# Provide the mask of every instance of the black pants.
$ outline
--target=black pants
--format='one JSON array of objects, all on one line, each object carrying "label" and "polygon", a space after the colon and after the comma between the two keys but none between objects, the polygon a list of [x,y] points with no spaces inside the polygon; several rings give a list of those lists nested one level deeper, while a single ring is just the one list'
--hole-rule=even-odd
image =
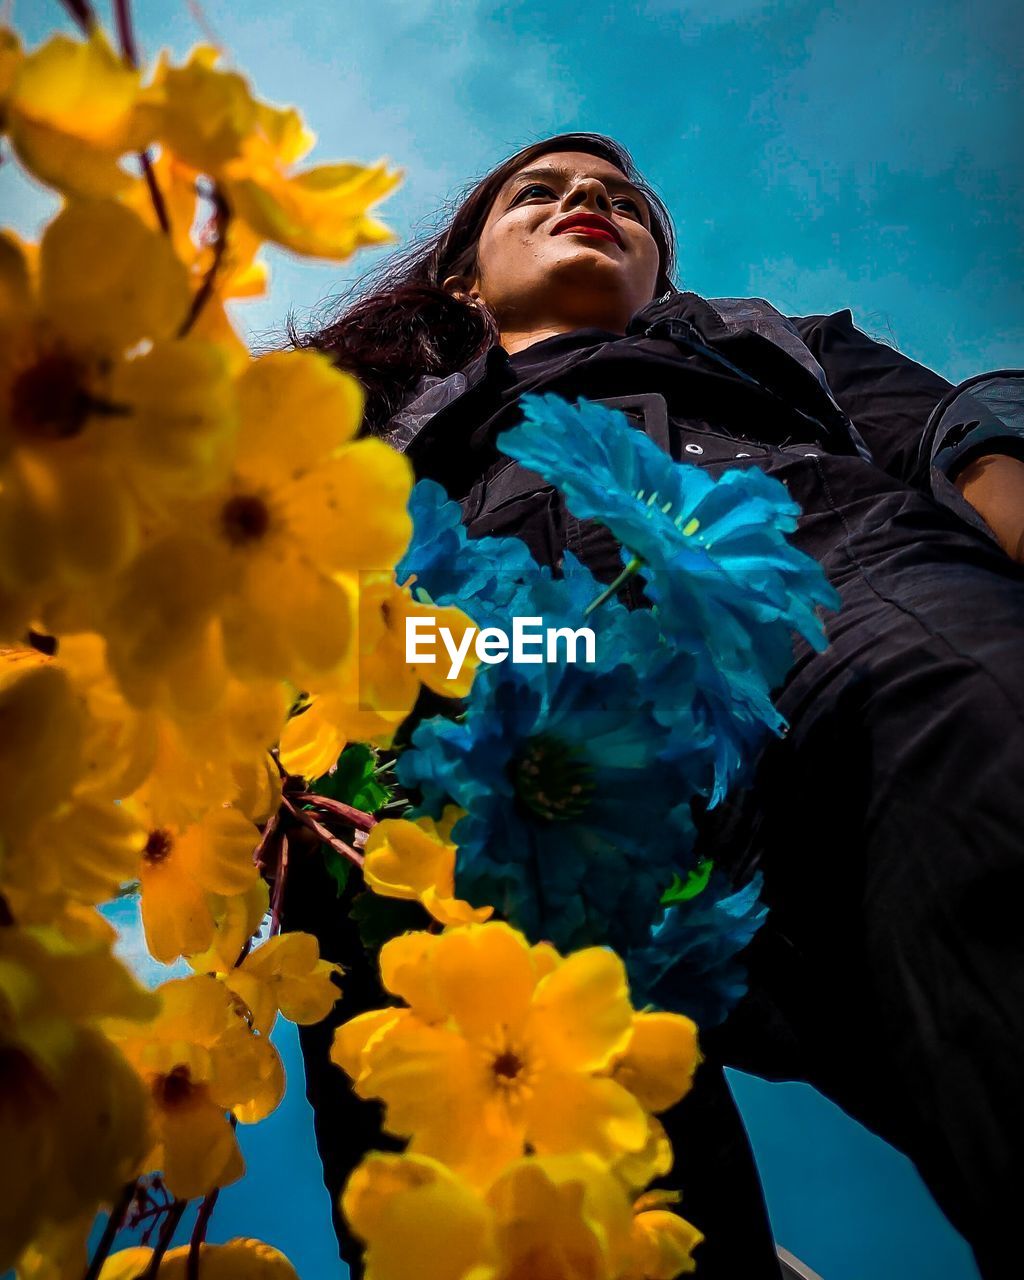
[{"label": "black pants", "polygon": [[830,648],[821,655],[804,650],[778,702],[791,730],[765,752],[752,793],[731,806],[706,836],[737,863],[761,864],[772,913],[751,950],[752,995],[712,1042],[727,1062],[772,1078],[803,1078],[912,1158],[938,1203],[972,1246],[985,1280],[1020,1276],[1017,1218],[1024,1168],[1024,572],[988,541],[915,497],[892,492],[874,496],[829,484],[828,460],[802,481],[798,496],[821,520],[838,516],[843,528],[823,560],[845,603],[829,626]]},{"label": "black pants", "polygon": [[[912,1158],[941,1207],[973,1247],[986,1280],[1019,1276],[1018,1193],[1024,1182],[1024,740],[1024,573],[992,543],[922,496],[854,459],[797,457],[777,451],[757,464],[785,479],[805,512],[799,539],[824,565],[845,603],[829,625],[831,647],[821,655],[804,648],[778,700],[790,732],[766,750],[750,792],[709,815],[703,834],[707,850],[739,873],[761,866],[772,915],[751,949],[751,994],[723,1027],[703,1038],[708,1057],[692,1094],[665,1119],[678,1155],[672,1183],[684,1189],[682,1209],[708,1236],[697,1255],[703,1280],[776,1280],[778,1272],[752,1157],[719,1067],[724,1062],[774,1079],[804,1079]],[[320,1026],[302,1032],[326,1182],[333,1195],[376,1134],[379,1108],[353,1098],[341,1073],[326,1060],[331,1030]],[[288,924],[318,933],[331,957],[350,964],[352,940],[329,888],[296,880]],[[370,974],[351,975],[336,1021],[381,1001]],[[339,1222],[343,1256],[356,1256]]]}]

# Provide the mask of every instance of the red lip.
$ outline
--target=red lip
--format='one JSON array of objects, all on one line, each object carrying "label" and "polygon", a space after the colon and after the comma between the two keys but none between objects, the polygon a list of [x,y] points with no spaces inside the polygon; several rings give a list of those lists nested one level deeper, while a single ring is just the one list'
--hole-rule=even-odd
[{"label": "red lip", "polygon": [[612,222],[600,215],[588,213],[575,213],[563,218],[554,228],[552,234],[560,234],[567,231],[575,231],[612,240],[621,248],[624,248],[621,236]]}]

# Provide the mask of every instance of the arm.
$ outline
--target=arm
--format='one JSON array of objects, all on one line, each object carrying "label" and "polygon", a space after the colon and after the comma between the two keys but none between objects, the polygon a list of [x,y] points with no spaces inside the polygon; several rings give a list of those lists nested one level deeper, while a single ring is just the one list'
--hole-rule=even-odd
[{"label": "arm", "polygon": [[1019,458],[1001,454],[988,454],[966,464],[953,481],[956,488],[984,519],[1007,554],[1016,561],[1024,564],[1024,462]]},{"label": "arm", "polygon": [[952,389],[952,384],[938,374],[886,344],[873,339],[856,327],[849,308],[832,314],[789,317],[822,368],[836,402],[853,423],[872,452],[876,464],[890,474],[923,488],[928,489],[927,458],[922,466],[919,452],[922,435],[932,410]]}]

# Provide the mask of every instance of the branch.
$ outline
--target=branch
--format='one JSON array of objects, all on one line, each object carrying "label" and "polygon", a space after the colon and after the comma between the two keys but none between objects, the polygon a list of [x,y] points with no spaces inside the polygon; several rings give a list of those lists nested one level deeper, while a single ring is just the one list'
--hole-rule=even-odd
[{"label": "branch", "polygon": [[230,220],[230,210],[225,197],[218,187],[214,185],[211,196],[214,206],[213,220],[216,236],[213,246],[212,260],[205,277],[193,298],[189,312],[178,333],[179,338],[183,337],[191,330],[212,294],[217,276],[227,248],[227,230]]},{"label": "branch", "polygon": [[164,1256],[171,1243],[174,1233],[189,1203],[185,1200],[176,1200],[170,1207],[161,1229],[157,1244],[150,1258],[146,1268],[138,1280],[157,1280],[159,1269]]},{"label": "branch", "polygon": [[112,1207],[97,1247],[82,1280],[97,1280],[118,1232],[123,1224],[138,1188],[138,1179],[125,1185],[118,1199]]},{"label": "branch", "polygon": [[207,1194],[201,1204],[190,1240],[186,1269],[186,1280],[200,1280],[200,1268],[201,1248],[204,1243],[209,1221],[217,1201],[220,1190],[219,1186]]},{"label": "branch", "polygon": [[362,868],[364,861],[363,855],[346,842],[332,832],[309,812],[296,808],[286,797],[282,797],[282,805],[303,825],[309,828],[323,841],[354,863],[358,867]]},{"label": "branch", "polygon": [[85,35],[90,35],[97,25],[96,15],[89,0],[59,0],[62,6],[76,23]]},{"label": "branch", "polygon": [[306,803],[315,805],[327,812],[345,819],[353,826],[361,830],[370,831],[377,823],[377,819],[371,814],[332,798],[308,792],[302,792],[293,797],[296,804]]}]

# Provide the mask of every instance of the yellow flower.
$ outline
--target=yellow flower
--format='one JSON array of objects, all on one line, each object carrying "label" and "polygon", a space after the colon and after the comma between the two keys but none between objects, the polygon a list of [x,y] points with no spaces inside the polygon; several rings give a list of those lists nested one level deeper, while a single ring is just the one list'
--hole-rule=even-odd
[{"label": "yellow flower", "polygon": [[243,1123],[252,1123],[270,1113],[283,1095],[284,1081],[280,1058],[265,1037],[253,1034],[239,1014],[227,989],[213,976],[199,975],[166,983],[160,989],[164,1009],[142,1036],[127,1027],[110,1024],[110,1032],[149,1088],[153,1117],[153,1143],[146,1166],[161,1170],[172,1194],[184,1199],[201,1196],[242,1176],[245,1166],[226,1112],[231,1111]]},{"label": "yellow flower", "polygon": [[51,929],[24,929],[11,925],[0,929],[0,1148],[0,1269],[7,1269],[36,1233],[50,1223],[67,1223],[113,1197],[124,1182],[139,1173],[145,1149],[146,1099],[138,1081],[120,1053],[99,1031],[99,1020],[109,1015],[135,1020],[151,1017],[159,1002],[140,988],[111,954],[106,940],[74,946]]},{"label": "yellow flower", "polygon": [[124,806],[138,817],[143,835],[136,865],[142,893],[141,908],[147,943],[154,957],[165,962],[206,950],[213,943],[216,931],[215,903],[210,895],[234,896],[247,894],[259,876],[253,857],[260,835],[251,822],[237,810],[228,806],[211,810],[199,821],[184,827],[145,825],[145,812],[130,801]]},{"label": "yellow flower", "polygon": [[[5,123],[15,154],[28,171],[43,182],[69,194],[93,196],[111,195],[128,187],[134,179],[117,164],[126,151],[140,148],[145,142],[136,113],[140,89],[140,74],[126,65],[112,49],[105,34],[98,29],[84,42],[56,34],[40,48],[16,62],[6,98]],[[8,51],[8,64],[15,60]]]},{"label": "yellow flower", "polygon": [[269,1034],[278,1011],[288,1020],[302,1024],[318,1023],[331,1011],[341,992],[331,978],[342,971],[338,965],[320,959],[317,938],[305,933],[289,933],[275,936],[252,950],[240,967],[227,970],[223,975],[224,982],[244,1003],[251,1014],[254,1028],[262,1034]]},{"label": "yellow flower", "polygon": [[691,1224],[663,1206],[678,1202],[678,1193],[666,1191],[652,1191],[639,1198],[635,1204],[632,1232],[632,1261],[622,1280],[673,1280],[680,1275],[694,1273],[698,1268],[691,1252],[705,1237]]},{"label": "yellow flower", "polygon": [[368,213],[369,208],[392,191],[401,175],[389,171],[383,162],[369,166],[348,163],[323,165],[294,173],[291,167],[308,153],[316,139],[293,108],[275,108],[254,98],[246,80],[239,74],[217,68],[217,51],[200,47],[184,67],[161,66],[152,98],[155,126],[166,145],[183,163],[218,180],[232,213],[246,222],[260,238],[271,240],[298,253],[333,259],[345,259],[361,246],[387,243],[395,237]]},{"label": "yellow flower", "polygon": [[48,658],[31,648],[22,647],[0,649],[0,775],[5,779],[0,794],[0,879],[3,875],[4,847],[23,837],[40,819],[54,813],[70,796],[85,767],[84,754],[86,723],[72,680]]},{"label": "yellow flower", "polygon": [[439,1162],[420,1156],[371,1153],[351,1176],[342,1197],[342,1209],[353,1230],[366,1244],[366,1280],[405,1280],[411,1257],[422,1280],[620,1280],[631,1262],[633,1221],[626,1192],[598,1158],[574,1155],[522,1158],[508,1165],[486,1189],[477,1189]]},{"label": "yellow flower", "polygon": [[428,912],[442,924],[453,925],[486,921],[493,913],[493,907],[476,908],[454,896],[456,846],[449,840],[452,827],[464,812],[456,806],[447,806],[439,823],[425,816],[414,821],[391,819],[380,821],[371,831],[364,848],[365,862],[363,870],[366,883],[375,893],[388,897],[420,901]]},{"label": "yellow flower", "polygon": [[212,945],[204,952],[186,957],[190,965],[197,973],[210,973],[229,970],[236,964],[244,946],[258,931],[267,913],[269,905],[269,887],[262,878],[256,881],[246,893],[227,897],[211,895],[209,900],[215,923],[215,935]]},{"label": "yellow flower", "polygon": [[476,1267],[493,1259],[494,1252],[492,1215],[477,1191],[436,1160],[414,1155],[396,1156],[373,1152],[353,1172],[342,1195],[341,1208],[352,1229],[366,1243],[365,1268],[366,1280],[408,1280],[411,1259],[415,1259],[418,1280],[479,1280]]},{"label": "yellow flower", "polygon": [[417,603],[407,588],[398,585],[392,572],[366,572],[344,577],[358,622],[357,635],[339,669],[328,676],[307,681],[303,691],[310,699],[300,714],[291,718],[280,736],[280,758],[287,771],[312,779],[323,775],[334,765],[347,742],[356,741],[389,746],[395,731],[411,712],[423,684],[445,697],[464,697],[469,691],[478,661],[470,654],[457,677],[449,681],[445,664],[407,663],[405,651],[405,620],[407,616],[433,616],[457,638],[473,622],[459,609]]},{"label": "yellow flower", "polygon": [[376,439],[354,440],[363,404],[359,385],[317,353],[274,353],[254,362],[238,380],[241,426],[229,481],[211,497],[179,507],[180,530],[144,551],[122,578],[107,616],[111,664],[129,690],[162,680],[187,689],[195,663],[214,674],[221,663],[244,680],[289,678],[294,682],[338,667],[351,642],[351,605],[339,575],[363,568],[391,568],[404,549],[411,529],[407,506],[412,474],[407,460]]},{"label": "yellow flower", "polygon": [[360,248],[394,242],[395,236],[384,224],[367,214],[368,208],[392,192],[401,179],[400,173],[389,171],[384,160],[370,166],[348,163],[321,165],[289,178],[274,165],[249,163],[248,172],[228,180],[229,197],[235,209],[259,235],[299,254],[343,261]]},{"label": "yellow flower", "polygon": [[[206,1280],[299,1280],[295,1269],[285,1256],[273,1247],[257,1240],[237,1238],[220,1245],[203,1244],[200,1249],[199,1274]],[[100,1280],[139,1280],[145,1273],[153,1252],[150,1248],[141,1246],[121,1251],[108,1258],[100,1272]],[[168,1250],[161,1262],[157,1274],[158,1280],[187,1280],[189,1245]]]},{"label": "yellow flower", "polygon": [[207,342],[174,338],[189,309],[187,273],[167,242],[126,208],[111,202],[83,201],[70,204],[48,225],[41,244],[38,286],[33,287],[24,254],[10,238],[0,236],[0,547],[0,582],[8,593],[28,593],[41,605],[65,590],[81,587],[126,565],[140,543],[142,520],[167,509],[184,494],[202,493],[223,479],[229,446],[237,426],[237,405],[225,355]]},{"label": "yellow flower", "polygon": [[668,1109],[689,1092],[700,1056],[697,1044],[697,1027],[692,1020],[682,1015],[665,1012],[640,1012],[633,1015],[632,1035],[624,1053],[615,1061],[612,1077],[633,1093],[648,1110],[656,1113]]},{"label": "yellow flower", "polygon": [[439,936],[408,934],[387,943],[381,951],[381,973],[385,988],[408,1001],[411,1009],[378,1011],[358,1018],[338,1030],[332,1058],[352,1076],[358,1093],[385,1101],[388,1129],[411,1138],[410,1151],[437,1157],[474,1180],[485,1180],[528,1147],[540,1154],[590,1152],[607,1159],[643,1149],[648,1139],[648,1115],[632,1093],[605,1074],[629,1043],[633,1019],[622,960],[607,949],[589,948],[562,960],[548,947],[530,947],[522,935],[502,923],[468,924]]}]

